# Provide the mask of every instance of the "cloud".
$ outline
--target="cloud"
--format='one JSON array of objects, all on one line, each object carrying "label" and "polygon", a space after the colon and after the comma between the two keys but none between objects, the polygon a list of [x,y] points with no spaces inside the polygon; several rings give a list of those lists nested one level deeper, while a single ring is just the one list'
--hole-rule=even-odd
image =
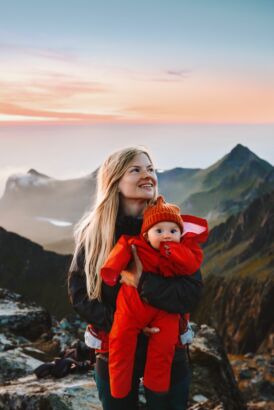
[{"label": "cloud", "polygon": [[76,121],[78,120],[82,122],[86,121],[89,122],[112,121],[120,118],[117,116],[105,114],[98,114],[74,112],[57,111],[33,109],[23,107],[19,105],[6,103],[0,103],[0,114],[10,115],[12,120],[12,116],[19,116],[33,118],[59,120],[72,121]]},{"label": "cloud", "polygon": [[0,51],[11,53],[21,54],[29,56],[38,57],[46,59],[62,61],[76,61],[77,57],[75,53],[70,49],[66,49],[43,47],[35,47],[27,45],[14,44],[8,43],[0,43]]},{"label": "cloud", "polygon": [[136,74],[135,72],[134,78],[135,80],[149,82],[155,82],[168,83],[181,82],[186,79],[189,78],[192,73],[192,70],[188,69],[183,69],[173,70],[169,69],[171,70],[167,70],[157,73],[155,73],[154,76],[149,75],[142,73]]},{"label": "cloud", "polygon": [[84,81],[72,76],[59,74],[56,73],[36,76],[36,79],[24,81],[25,82],[16,80],[12,81],[4,81],[0,82],[1,96],[0,101],[12,104],[26,105],[33,104],[45,106],[54,106],[55,110],[59,106],[64,107],[64,104],[70,101],[73,97],[81,95],[88,95],[108,93],[111,90],[106,85],[98,82],[88,81]]},{"label": "cloud", "polygon": [[154,78],[150,79],[150,81],[157,82],[169,83],[180,82],[190,77],[192,71],[188,69],[182,69],[178,70],[167,70],[162,73]]},{"label": "cloud", "polygon": [[184,78],[189,77],[192,71],[188,69],[182,69],[178,70],[167,70],[166,73],[169,77],[170,76],[178,78]]},{"label": "cloud", "polygon": [[60,77],[58,81],[49,81],[45,84],[44,82],[37,81],[33,81],[30,85],[31,87],[49,92],[56,92],[60,93],[64,97],[68,97],[77,94],[103,93],[108,91],[106,87],[102,84],[94,82],[88,81],[82,81],[74,79],[65,80]]}]

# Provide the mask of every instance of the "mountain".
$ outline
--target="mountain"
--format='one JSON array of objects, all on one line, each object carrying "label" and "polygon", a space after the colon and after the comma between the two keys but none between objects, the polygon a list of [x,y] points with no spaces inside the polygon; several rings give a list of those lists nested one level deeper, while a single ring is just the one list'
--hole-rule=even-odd
[{"label": "mountain", "polygon": [[193,185],[194,176],[202,170],[198,169],[175,168],[163,172],[157,173],[160,192],[171,202],[179,202],[183,201],[196,189]]},{"label": "mountain", "polygon": [[267,178],[273,171],[273,166],[258,157],[247,148],[238,144],[232,151],[207,169],[201,170],[192,175],[188,183],[191,188],[191,192],[186,186],[186,193],[184,198],[180,201],[180,197],[174,198],[175,202],[181,203],[184,213],[196,214],[206,218],[212,227],[226,220],[228,216],[236,213],[244,209],[253,199],[272,188],[271,182],[267,183]]},{"label": "mountain", "polygon": [[48,243],[61,241],[69,238],[72,243],[72,233],[74,224],[79,220],[81,215],[89,208],[94,196],[96,180],[96,171],[82,178],[67,180],[57,180],[31,169],[24,175],[13,175],[8,179],[3,197],[0,200],[0,225],[9,230],[19,234],[43,245]]},{"label": "mountain", "polygon": [[68,301],[67,290],[67,274],[71,260],[71,255],[59,255],[53,252],[46,251],[39,245],[31,241],[16,234],[9,232],[0,227],[0,286],[22,294],[30,300],[33,300],[49,310],[53,314],[60,318],[72,311]]},{"label": "mountain", "polygon": [[205,286],[202,301],[194,316],[198,323],[206,323],[214,327],[219,333],[223,340],[228,351],[234,353],[256,352],[263,345],[268,345],[267,340],[273,339],[274,329],[274,238],[274,190],[272,192],[256,199],[248,206],[246,210],[230,217],[226,222],[219,225],[212,230],[208,241],[204,248],[205,260],[202,269],[205,280]]},{"label": "mountain", "polygon": [[[0,224],[6,229],[16,232],[41,244],[48,249],[64,253],[72,252],[73,246],[72,232],[74,224],[79,220],[85,211],[89,209],[94,199],[97,171],[82,178],[61,181],[42,174],[32,169],[25,175],[14,175],[8,179],[4,195],[0,200]],[[273,187],[274,175],[274,167],[254,154],[247,148],[238,144],[233,150],[213,165],[205,169],[195,168],[191,169],[183,168],[176,168],[162,172],[158,171],[159,190],[170,202],[174,202],[180,205],[183,213],[195,214],[207,218],[211,227],[225,221],[228,217],[241,211],[256,198],[270,191]]]}]

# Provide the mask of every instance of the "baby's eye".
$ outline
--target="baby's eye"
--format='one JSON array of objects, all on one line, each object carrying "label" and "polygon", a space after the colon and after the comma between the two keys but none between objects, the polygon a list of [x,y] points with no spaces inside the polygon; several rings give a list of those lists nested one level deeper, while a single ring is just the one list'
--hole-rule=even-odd
[{"label": "baby's eye", "polygon": [[156,232],[160,234],[162,231],[159,227],[157,230],[156,228]]},{"label": "baby's eye", "polygon": [[171,232],[173,234],[178,232],[177,229],[172,229]]}]

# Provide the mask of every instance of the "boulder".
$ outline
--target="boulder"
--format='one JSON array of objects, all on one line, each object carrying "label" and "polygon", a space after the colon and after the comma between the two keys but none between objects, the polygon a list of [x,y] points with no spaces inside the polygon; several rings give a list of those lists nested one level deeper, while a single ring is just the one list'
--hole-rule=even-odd
[{"label": "boulder", "polygon": [[[6,330],[5,333],[0,333],[0,352],[7,351],[5,350],[13,349],[20,346],[20,345],[24,345],[29,342],[27,339],[21,336],[14,335],[14,334]],[[3,331],[3,329],[0,330]]]},{"label": "boulder", "polygon": [[[0,367],[1,371],[0,376],[0,382],[1,384],[6,381],[10,380],[33,373],[34,369],[43,363],[35,358],[31,356],[32,351],[33,350],[29,348],[26,352],[21,348],[18,348],[10,350],[0,353]],[[42,356],[43,354],[41,351],[40,353]]]},{"label": "boulder", "polygon": [[10,291],[0,288],[0,330],[2,334],[8,331],[31,340],[35,340],[37,338],[43,333],[49,330],[51,326],[51,319],[48,312],[34,303],[26,303],[22,296]]},{"label": "boulder", "polygon": [[[215,330],[206,325],[202,325],[197,332],[193,342],[190,346],[190,353],[192,364],[192,379],[190,399],[192,405],[197,404],[197,409],[203,408],[204,409],[210,408],[215,409],[216,406],[221,409],[228,410],[241,410],[246,409],[242,396],[237,386],[232,369],[221,341],[217,335]],[[197,400],[199,396],[203,396],[203,400]]]}]

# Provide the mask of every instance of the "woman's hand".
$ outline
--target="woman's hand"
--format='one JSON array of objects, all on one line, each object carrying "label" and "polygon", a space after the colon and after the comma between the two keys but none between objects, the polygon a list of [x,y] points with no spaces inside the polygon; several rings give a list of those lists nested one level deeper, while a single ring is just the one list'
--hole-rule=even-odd
[{"label": "woman's hand", "polygon": [[126,270],[121,271],[121,278],[120,283],[123,283],[127,285],[132,286],[136,288],[138,287],[139,281],[142,273],[143,267],[140,258],[139,258],[137,253],[136,248],[133,244],[131,247],[133,256],[133,258]]}]

